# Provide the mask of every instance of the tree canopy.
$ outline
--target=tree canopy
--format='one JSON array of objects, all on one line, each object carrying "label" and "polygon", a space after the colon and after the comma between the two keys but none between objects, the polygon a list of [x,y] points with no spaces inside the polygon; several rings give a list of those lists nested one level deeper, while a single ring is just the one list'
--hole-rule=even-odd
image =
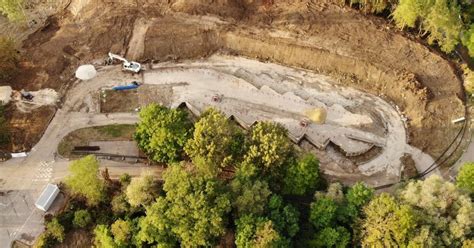
[{"label": "tree canopy", "polygon": [[231,182],[230,186],[232,193],[232,204],[234,208],[236,215],[239,216],[250,214],[260,215],[264,213],[270,196],[272,192],[270,190],[267,182],[263,180],[249,180],[245,178],[240,177],[236,177]]},{"label": "tree canopy", "polygon": [[192,132],[192,125],[186,112],[179,109],[171,109],[154,104],[151,104],[140,110],[140,120],[137,126],[134,137],[141,149],[150,156],[151,159],[155,161],[168,163],[175,162],[181,159],[183,155],[183,148],[187,141],[190,137]]},{"label": "tree canopy", "polygon": [[[214,179],[207,179],[203,177],[194,175],[187,171],[180,165],[173,165],[168,168],[163,177],[165,181],[163,188],[166,193],[166,197],[161,197],[147,209],[147,215],[141,222],[140,227],[148,232],[161,233],[157,237],[161,237],[167,233],[173,233],[182,246],[188,247],[195,246],[211,246],[216,243],[217,238],[225,233],[226,215],[230,212],[231,206],[229,194],[223,190],[223,186],[221,182]],[[148,239],[144,239],[149,243],[154,243],[160,241],[146,235]]]},{"label": "tree canopy", "polygon": [[438,176],[432,176],[427,179],[422,181],[417,181],[409,183],[401,193],[400,197],[403,202],[413,207],[416,211],[416,215],[419,216],[419,223],[422,227],[420,233],[426,234],[426,237],[416,237],[420,242],[422,239],[424,244],[434,244],[437,246],[460,247],[464,239],[471,235],[474,222],[474,207],[470,197],[463,193],[453,184],[445,181]]},{"label": "tree canopy", "polygon": [[204,175],[209,176],[215,176],[220,172],[222,168],[229,164],[233,159],[233,150],[235,142],[235,136],[239,133],[234,123],[231,123],[225,115],[217,109],[209,108],[201,114],[199,121],[195,125],[193,136],[187,143],[185,147],[186,153],[190,156],[198,170]]},{"label": "tree canopy", "polygon": [[398,204],[395,198],[383,192],[381,195],[375,197],[364,210],[364,221],[362,225],[362,240],[361,242],[364,247],[407,247],[413,238],[414,232],[417,226],[416,216],[413,210],[409,205],[403,204],[402,205]]},{"label": "tree canopy", "polygon": [[474,194],[474,162],[469,162],[471,163],[466,163],[461,167],[457,177],[456,180],[456,185],[460,188],[465,190],[471,194]]},{"label": "tree canopy", "polygon": [[290,161],[293,157],[294,148],[293,145],[287,136],[287,130],[281,125],[276,123],[263,121],[258,123],[252,127],[249,138],[247,151],[241,166],[242,173],[248,176],[261,175],[270,175],[277,176],[281,174],[283,165]]},{"label": "tree canopy", "polygon": [[[419,23],[421,28],[428,36],[428,42],[432,44],[437,43],[444,52],[450,52],[454,50],[456,46],[460,42],[463,35],[462,34],[467,28],[471,20],[463,20],[462,16],[464,7],[460,4],[460,1],[440,0],[427,1],[423,0],[400,0],[392,14],[396,24],[399,28],[409,27],[413,28]],[[469,49],[470,45],[470,40],[469,31],[464,35],[463,42]]]},{"label": "tree canopy", "polygon": [[10,21],[22,21],[26,18],[25,17],[23,10],[24,0],[0,0],[0,13],[1,13],[7,17]]},{"label": "tree canopy", "polygon": [[149,173],[145,173],[140,177],[131,179],[130,183],[126,189],[126,196],[129,203],[132,207],[142,206],[146,206],[152,202],[158,197],[159,189],[157,184],[153,175]]},{"label": "tree canopy", "polygon": [[73,162],[69,167],[70,175],[66,178],[65,182],[66,184],[73,194],[79,195],[85,198],[90,206],[95,206],[104,199],[104,193],[105,187],[103,182],[98,178],[99,168],[99,164],[97,160],[94,155],[89,155]]},{"label": "tree canopy", "polygon": [[91,216],[88,210],[82,209],[83,210],[79,210],[74,213],[74,217],[73,222],[74,226],[81,228],[83,228],[90,224],[92,220],[91,217]]},{"label": "tree canopy", "polygon": [[285,194],[302,195],[314,192],[319,182],[319,161],[314,155],[310,154],[305,154],[296,161],[287,165],[286,171],[284,179],[284,183],[283,190]]},{"label": "tree canopy", "polygon": [[257,247],[261,248],[276,247],[284,247],[288,244],[284,244],[282,238],[278,232],[276,231],[272,221],[267,218],[263,217],[257,217],[253,215],[246,215],[239,218],[236,222],[236,232],[235,243],[238,248],[252,248]]},{"label": "tree canopy", "polygon": [[439,176],[432,176],[427,179],[411,182],[395,197],[384,193],[374,198],[364,209],[362,221],[362,245],[373,247],[393,247],[398,246],[407,247],[461,247],[466,240],[471,237],[474,224],[474,212],[472,200],[453,184],[442,180]]}]

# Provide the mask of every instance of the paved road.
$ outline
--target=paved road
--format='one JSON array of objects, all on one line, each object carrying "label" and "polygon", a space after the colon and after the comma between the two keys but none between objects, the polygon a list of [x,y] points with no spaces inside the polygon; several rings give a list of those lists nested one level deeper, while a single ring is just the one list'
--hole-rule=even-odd
[{"label": "paved road", "polygon": [[[125,113],[103,114],[97,112],[97,102],[91,101],[87,102],[88,96],[96,94],[99,88],[105,86],[111,86],[124,81],[135,78],[127,74],[120,73],[119,67],[108,69],[94,81],[78,84],[70,91],[62,108],[59,109],[41,139],[32,149],[27,158],[13,159],[0,164],[0,247],[7,247],[15,239],[20,238],[31,240],[43,230],[43,213],[34,207],[34,203],[48,182],[57,182],[67,175],[68,160],[55,158],[54,154],[60,141],[69,133],[75,130],[86,127],[114,124],[133,124],[137,122],[139,116],[135,113]],[[137,175],[143,170],[150,169],[143,165],[131,166],[127,164],[108,161],[103,163],[102,166],[107,166],[111,175],[116,176],[124,172]],[[84,101],[88,112],[77,112],[80,110],[84,110]]]}]

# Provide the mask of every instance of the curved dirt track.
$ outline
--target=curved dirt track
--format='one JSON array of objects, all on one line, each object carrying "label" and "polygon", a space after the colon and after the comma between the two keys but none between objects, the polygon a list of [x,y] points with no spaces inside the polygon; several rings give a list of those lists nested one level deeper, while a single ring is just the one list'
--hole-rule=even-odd
[{"label": "curved dirt track", "polygon": [[[172,63],[157,64],[151,71],[144,72],[144,83],[159,86],[171,86],[173,91],[170,106],[176,107],[185,102],[192,111],[198,114],[210,106],[216,107],[235,119],[243,127],[250,128],[256,121],[269,120],[283,124],[289,131],[289,136],[298,144],[303,138],[324,151],[329,142],[336,145],[346,154],[364,154],[375,145],[381,148],[382,152],[370,160],[360,164],[355,171],[347,171],[346,174],[360,174],[367,176],[387,173],[387,179],[392,176],[393,182],[398,181],[402,170],[400,158],[407,154],[412,155],[418,170],[422,171],[434,161],[430,156],[407,144],[406,131],[400,116],[393,106],[378,97],[349,88],[336,85],[331,78],[302,70],[240,58],[224,56],[213,56],[206,60],[190,61],[178,64]],[[328,116],[325,124],[310,124],[306,127],[300,127],[300,121],[305,118],[305,111],[316,107],[327,109]],[[219,102],[213,101],[212,96],[219,96]]]}]

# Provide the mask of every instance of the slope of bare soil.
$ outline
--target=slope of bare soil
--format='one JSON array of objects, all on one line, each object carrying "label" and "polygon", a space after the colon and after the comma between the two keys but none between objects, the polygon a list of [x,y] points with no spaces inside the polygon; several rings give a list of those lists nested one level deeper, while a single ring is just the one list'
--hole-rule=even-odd
[{"label": "slope of bare soil", "polygon": [[[463,114],[462,88],[454,66],[446,59],[414,39],[396,30],[383,19],[364,15],[354,10],[339,6],[336,0],[271,1],[233,0],[177,0],[101,1],[74,0],[67,9],[50,18],[49,24],[28,37],[24,44],[23,54],[29,54],[23,63],[25,71],[11,85],[17,89],[22,88],[35,89],[49,87],[64,93],[77,65],[94,61],[102,61],[108,51],[124,54],[128,51],[136,58],[143,61],[195,58],[207,56],[217,51],[226,51],[230,53],[309,69],[328,74],[339,79],[339,83],[382,96],[399,107],[409,119],[410,143],[434,156],[439,155],[446,145],[446,140],[451,140],[457,129],[449,121]],[[41,133],[27,130],[32,137]],[[24,142],[15,138],[14,143]],[[146,34],[144,38],[134,36]]]}]

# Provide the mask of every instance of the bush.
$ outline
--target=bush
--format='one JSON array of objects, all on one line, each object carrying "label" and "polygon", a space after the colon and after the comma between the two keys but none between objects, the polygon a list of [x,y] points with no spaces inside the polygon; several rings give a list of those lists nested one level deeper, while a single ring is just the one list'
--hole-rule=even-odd
[{"label": "bush", "polygon": [[53,220],[46,225],[46,230],[50,236],[61,243],[63,242],[65,237],[64,228],[59,222],[57,218],[53,218]]},{"label": "bush", "polygon": [[43,232],[38,238],[36,241],[36,242],[33,247],[36,248],[49,248],[54,246],[55,242],[55,241],[48,232]]},{"label": "bush", "polygon": [[91,217],[90,213],[86,210],[79,210],[74,213],[73,225],[76,227],[83,228],[90,224],[92,220]]},{"label": "bush", "polygon": [[121,175],[119,179],[120,183],[123,188],[125,188],[130,184],[131,180],[131,176],[129,174],[125,173]]}]

